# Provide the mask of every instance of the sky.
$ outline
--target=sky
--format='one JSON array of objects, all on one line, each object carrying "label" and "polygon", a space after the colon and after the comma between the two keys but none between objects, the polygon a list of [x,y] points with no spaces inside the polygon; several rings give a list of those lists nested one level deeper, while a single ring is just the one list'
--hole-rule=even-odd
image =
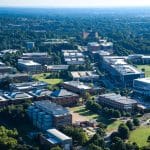
[{"label": "sky", "polygon": [[126,7],[131,6],[131,7],[135,6],[150,6],[150,0],[0,0],[0,6],[10,6],[17,7],[15,6],[30,7],[118,7],[122,6]]}]

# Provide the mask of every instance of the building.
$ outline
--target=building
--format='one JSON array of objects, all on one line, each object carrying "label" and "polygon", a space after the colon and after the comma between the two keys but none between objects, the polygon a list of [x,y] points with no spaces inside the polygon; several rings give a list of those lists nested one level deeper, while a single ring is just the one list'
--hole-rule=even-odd
[{"label": "building", "polygon": [[98,101],[100,104],[112,107],[118,109],[128,111],[133,111],[137,106],[137,102],[135,100],[122,96],[118,94],[112,93],[107,93],[109,94],[104,94],[99,96]]},{"label": "building", "polygon": [[90,42],[89,44],[88,42],[87,48],[88,46],[88,51],[93,52],[101,50],[100,49],[100,44],[97,42]]},{"label": "building", "polygon": [[18,74],[6,74],[0,75],[0,82],[6,81],[7,79],[13,82],[14,83],[27,82],[31,81],[31,76],[28,74],[20,73],[16,73]]},{"label": "building", "polygon": [[34,125],[40,129],[44,131],[45,131],[51,128],[56,127],[56,128],[62,126],[71,125],[72,123],[72,116],[68,109],[65,108],[61,106],[56,104],[57,103],[53,103],[48,100],[43,100],[45,101],[37,101],[32,104],[32,105],[28,107],[27,112],[29,116],[29,118],[33,121],[33,125]]},{"label": "building", "polygon": [[69,137],[64,134],[56,129],[52,128],[54,129],[48,129],[46,132],[46,134],[42,134],[40,137],[40,143],[43,145],[47,145],[51,147],[58,145],[64,149],[62,150],[70,150],[72,146],[72,138]]},{"label": "building", "polygon": [[128,60],[135,64],[150,64],[150,55],[136,54],[132,54],[134,55],[129,55],[128,58]]},{"label": "building", "polygon": [[8,105],[9,103],[8,104],[8,99],[4,98],[5,97],[0,96],[0,108],[1,108]]},{"label": "building", "polygon": [[35,90],[30,91],[28,92],[32,97],[33,95],[34,100],[44,100],[48,99],[48,96],[53,92],[46,89],[37,89]]},{"label": "building", "polygon": [[31,60],[25,60],[19,59],[18,62],[18,69],[21,71],[29,73],[40,73],[44,70],[43,69],[42,65],[38,63]]},{"label": "building", "polygon": [[73,79],[77,80],[86,81],[95,81],[99,79],[99,75],[96,73],[92,71],[72,71],[71,74]]},{"label": "building", "polygon": [[105,91],[103,90],[105,89],[98,87],[93,86],[95,85],[91,86],[90,86],[82,82],[78,81],[67,81],[69,82],[65,82],[61,84],[63,87],[64,88],[71,91],[75,93],[77,93],[81,95],[87,94],[85,93],[87,92],[91,94],[94,94],[99,93],[99,94]]},{"label": "building", "polygon": [[5,98],[9,100],[9,104],[19,104],[25,102],[27,100],[32,100],[33,97],[30,95],[26,93],[22,92],[12,92],[8,93],[4,93],[3,97],[4,95],[4,99]]},{"label": "building", "polygon": [[79,95],[72,92],[68,91],[64,89],[59,89],[61,90],[56,90],[52,92],[49,96],[50,100],[53,102],[63,106],[74,106],[78,104],[79,102]]},{"label": "building", "polygon": [[31,60],[35,62],[39,63],[43,65],[48,65],[52,62],[52,58],[47,54],[49,53],[43,52],[36,52],[32,53],[23,53],[23,57],[22,55],[21,59],[26,60]]},{"label": "building", "polygon": [[49,65],[47,66],[46,64],[45,69],[47,72],[53,71],[51,72],[60,71],[68,70],[69,65]]},{"label": "building", "polygon": [[80,65],[84,64],[85,61],[84,56],[82,53],[77,50],[62,50],[64,58],[64,61],[69,65]]},{"label": "building", "polygon": [[111,42],[102,42],[100,45],[100,49],[104,51],[113,51],[113,43]]},{"label": "building", "polygon": [[123,87],[133,87],[133,80],[138,78],[142,78],[146,75],[144,73],[138,70],[134,67],[133,66],[128,64],[126,61],[126,57],[122,56],[104,56],[101,63],[103,69],[108,73],[109,73],[109,74],[112,79],[115,84],[116,82],[116,85]]},{"label": "building", "polygon": [[27,92],[31,90],[41,89],[49,87],[47,86],[49,85],[45,82],[40,81],[36,81],[34,82],[29,82],[17,83],[13,83],[9,85],[11,91],[18,91]]},{"label": "building", "polygon": [[26,42],[26,46],[28,50],[33,49],[35,47],[35,43],[33,42]]},{"label": "building", "polygon": [[0,52],[2,55],[2,56],[8,53],[9,54],[17,53],[19,50],[13,49],[8,49],[4,50],[0,51]]},{"label": "building", "polygon": [[133,89],[135,93],[146,96],[150,96],[150,78],[143,78],[139,79],[135,79],[133,83]]},{"label": "building", "polygon": [[13,73],[14,68],[9,66],[0,66],[0,74],[9,74]]}]

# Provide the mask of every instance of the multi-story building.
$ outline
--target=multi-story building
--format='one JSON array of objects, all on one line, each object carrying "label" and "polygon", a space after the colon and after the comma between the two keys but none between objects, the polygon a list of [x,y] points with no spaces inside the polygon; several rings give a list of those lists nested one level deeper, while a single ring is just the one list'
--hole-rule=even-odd
[{"label": "multi-story building", "polygon": [[46,146],[52,147],[58,145],[64,149],[62,150],[70,150],[72,146],[72,138],[69,137],[64,134],[56,129],[52,128],[54,129],[48,129],[45,134],[40,135],[40,143],[43,145],[48,145]]},{"label": "multi-story building", "polygon": [[82,53],[77,50],[62,50],[64,57],[64,61],[69,65],[80,65],[84,64],[85,61],[84,56]]},{"label": "multi-story building", "polygon": [[120,95],[119,94],[111,93],[107,93],[109,94],[104,94],[99,96],[98,102],[103,105],[109,106],[117,109],[128,111],[134,111],[134,110],[137,106],[137,101],[134,100]]},{"label": "multi-story building", "polygon": [[51,128],[56,127],[56,128],[62,126],[71,125],[72,123],[72,116],[68,109],[65,108],[61,106],[56,104],[57,103],[53,103],[48,100],[43,100],[45,101],[38,101],[34,102],[31,106],[28,107],[27,112],[29,116],[29,118],[33,121],[33,125],[34,125],[40,129],[45,131]]},{"label": "multi-story building", "polygon": [[135,79],[133,82],[133,89],[135,93],[146,96],[150,96],[150,78],[143,78],[139,79]]},{"label": "multi-story building", "polygon": [[35,62],[39,63],[43,65],[48,65],[52,62],[52,58],[47,54],[49,53],[43,52],[36,52],[32,53],[23,53],[23,57],[22,55],[21,59],[26,60],[31,60]]},{"label": "multi-story building", "polygon": [[47,86],[49,85],[45,82],[40,81],[36,81],[34,82],[29,82],[17,83],[13,83],[9,85],[11,91],[18,91],[27,92],[31,90],[41,89],[49,87]]},{"label": "multi-story building", "polygon": [[4,93],[3,97],[4,95],[4,99],[5,98],[9,100],[9,104],[19,104],[25,102],[27,100],[31,100],[34,98],[32,96],[26,93],[22,92],[12,92],[8,93]]},{"label": "multi-story building", "polygon": [[88,51],[93,52],[101,50],[100,49],[100,44],[97,42],[90,42],[89,44],[88,42],[87,48],[88,46]]},{"label": "multi-story building", "polygon": [[9,74],[13,73],[13,69],[14,71],[13,67],[7,66],[0,66],[0,74]]},{"label": "multi-story building", "polygon": [[102,62],[102,66],[104,70],[110,74],[110,76],[118,86],[127,87],[132,87],[133,85],[133,80],[139,78],[143,78],[145,76],[144,72],[142,72],[138,70],[134,67],[133,66],[128,64],[125,60],[126,60],[126,57],[122,56],[104,56]]},{"label": "multi-story building", "polygon": [[73,79],[77,80],[86,81],[97,81],[99,79],[99,75],[96,73],[92,71],[72,71],[71,74]]},{"label": "multi-story building", "polygon": [[47,72],[52,71],[52,72],[59,71],[68,70],[69,65],[47,65],[49,66],[45,65],[45,69]]},{"label": "multi-story building", "polygon": [[59,89],[61,90],[56,90],[52,92],[49,96],[50,100],[53,102],[63,106],[74,106],[78,104],[79,102],[79,95],[72,92],[68,91],[64,89]]},{"label": "multi-story building", "polygon": [[38,63],[31,60],[27,60],[19,59],[18,62],[18,69],[21,71],[29,73],[40,73],[44,70],[43,69],[42,65]]},{"label": "multi-story building", "polygon": [[101,93],[104,92],[104,89],[99,87],[96,87],[93,85],[94,86],[90,86],[82,82],[78,81],[67,81],[69,82],[65,82],[61,84],[64,88],[73,92],[76,93],[83,95],[87,93],[86,92],[90,93],[91,94]]}]

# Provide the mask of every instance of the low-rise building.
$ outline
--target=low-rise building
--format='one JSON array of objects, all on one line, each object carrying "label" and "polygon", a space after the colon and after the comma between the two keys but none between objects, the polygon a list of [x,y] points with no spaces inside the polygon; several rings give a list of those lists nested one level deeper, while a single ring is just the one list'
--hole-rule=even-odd
[{"label": "low-rise building", "polygon": [[48,96],[53,92],[46,89],[37,89],[35,90],[29,91],[28,93],[33,96],[34,100],[44,100],[48,99]]},{"label": "low-rise building", "polygon": [[36,81],[34,82],[29,82],[17,83],[13,83],[9,85],[11,91],[18,91],[27,92],[31,90],[41,89],[49,87],[47,86],[49,85],[45,82],[40,81]]},{"label": "low-rise building", "polygon": [[133,89],[135,93],[145,96],[150,96],[150,78],[143,78],[139,79],[135,79],[133,82]]},{"label": "low-rise building", "polygon": [[97,42],[90,42],[89,44],[88,42],[87,48],[88,46],[88,51],[93,52],[101,50],[100,49],[100,44]]},{"label": "low-rise building", "polygon": [[52,92],[49,96],[50,100],[53,102],[63,106],[74,106],[78,104],[79,102],[79,95],[72,92],[68,91],[64,89],[59,89],[61,90],[56,90]]},{"label": "low-rise building", "polygon": [[0,66],[0,74],[9,74],[13,73],[13,69],[14,71],[13,67],[7,66]]},{"label": "low-rise building", "polygon": [[3,97],[4,95],[4,99],[5,98],[9,100],[9,104],[19,104],[25,102],[27,100],[31,100],[34,98],[32,96],[26,93],[22,92],[12,92],[8,93],[4,93]]},{"label": "low-rise building", "polygon": [[34,102],[31,106],[28,107],[27,112],[29,116],[29,118],[33,121],[33,125],[34,125],[40,129],[44,131],[45,131],[51,128],[55,127],[57,128],[61,126],[71,125],[72,123],[72,116],[68,109],[56,104],[57,103],[52,103],[52,102],[48,100],[43,100],[45,101],[38,101]]},{"label": "low-rise building", "polygon": [[23,53],[23,57],[22,55],[21,59],[26,60],[31,60],[40,64],[45,65],[49,65],[52,61],[52,57],[49,56],[48,53],[44,52],[35,52],[33,53]]},{"label": "low-rise building", "polygon": [[107,93],[109,94],[104,94],[99,96],[98,101],[100,104],[112,107],[118,109],[128,111],[133,111],[137,106],[137,101],[134,100],[124,96],[122,96],[118,94],[112,93]]},{"label": "low-rise building", "polygon": [[47,145],[51,147],[58,145],[61,147],[65,150],[70,150],[72,146],[72,138],[69,137],[64,134],[56,129],[52,128],[54,129],[48,129],[44,135],[43,133],[40,137],[40,143],[43,145]]},{"label": "low-rise building", "polygon": [[7,99],[2,96],[0,96],[0,108],[8,105],[9,103],[8,99]]},{"label": "low-rise building", "polygon": [[44,70],[43,69],[42,65],[38,63],[31,60],[27,60],[19,59],[18,62],[18,69],[21,71],[29,73],[40,73]]},{"label": "low-rise building", "polygon": [[69,82],[65,82],[61,84],[64,88],[73,92],[76,93],[83,95],[87,93],[86,92],[90,93],[91,94],[95,94],[99,93],[99,94],[104,92],[104,89],[100,87],[96,87],[93,85],[94,86],[90,86],[82,82],[78,81],[67,81]]},{"label": "low-rise building", "polygon": [[73,79],[77,80],[86,81],[95,81],[99,79],[99,75],[96,73],[92,71],[72,71],[71,74]]},{"label": "low-rise building", "polygon": [[47,72],[51,71],[56,72],[54,71],[59,71],[68,70],[69,65],[49,65],[47,66],[46,64],[45,69]]}]

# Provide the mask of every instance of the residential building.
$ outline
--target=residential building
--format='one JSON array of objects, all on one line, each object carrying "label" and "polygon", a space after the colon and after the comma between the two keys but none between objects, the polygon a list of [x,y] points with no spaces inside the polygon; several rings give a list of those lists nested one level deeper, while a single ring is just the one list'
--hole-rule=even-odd
[{"label": "residential building", "polygon": [[133,82],[133,89],[135,93],[145,96],[150,96],[150,78],[143,78],[139,79],[135,79]]},{"label": "residential building", "polygon": [[23,57],[22,55],[21,59],[26,60],[31,60],[40,64],[45,65],[49,65],[52,61],[52,57],[49,56],[48,53],[44,52],[34,52],[32,53],[23,53]]},{"label": "residential building", "polygon": [[19,59],[18,62],[18,69],[21,71],[29,73],[40,73],[44,70],[43,69],[42,65],[38,63],[31,60],[25,60]]},{"label": "residential building", "polygon": [[12,92],[8,93],[4,93],[3,97],[4,95],[4,99],[5,98],[9,100],[9,104],[19,104],[25,102],[27,100],[32,100],[33,97],[30,95],[26,93],[22,92]]},{"label": "residential building", "polygon": [[99,94],[104,92],[104,89],[100,87],[96,87],[93,85],[94,86],[89,86],[89,85],[79,81],[67,81],[69,82],[65,82],[61,84],[63,87],[64,88],[71,91],[75,93],[77,93],[81,95],[87,94],[85,93],[87,92],[91,94],[95,94],[99,93]]},{"label": "residential building", "polygon": [[34,100],[44,100],[48,99],[48,96],[53,92],[48,90],[48,89],[35,89],[33,90],[28,92],[29,94],[33,96]]},{"label": "residential building", "polygon": [[62,150],[70,150],[72,146],[72,138],[69,137],[64,134],[58,130],[54,128],[50,129],[48,129],[44,135],[43,133],[40,137],[40,143],[43,145],[47,145],[51,147],[58,145],[64,149]]},{"label": "residential building", "polygon": [[118,94],[112,93],[107,93],[109,94],[104,94],[99,96],[98,101],[100,104],[112,107],[118,109],[128,111],[133,111],[137,106],[137,101],[134,100],[124,96],[122,96]]},{"label": "residential building", "polygon": [[95,81],[99,79],[99,75],[95,72],[91,71],[72,71],[71,73],[72,77],[74,80],[89,81]]},{"label": "residential building", "polygon": [[68,91],[64,89],[59,89],[61,90],[56,90],[52,92],[49,96],[50,100],[53,102],[63,106],[74,106],[78,104],[79,102],[79,95],[72,92]]},{"label": "residential building", "polygon": [[17,83],[13,83],[9,85],[11,91],[18,91],[27,92],[31,90],[41,89],[49,87],[47,86],[49,85],[45,82],[39,81],[35,81],[33,82],[29,82]]},{"label": "residential building", "polygon": [[45,131],[51,128],[55,127],[57,128],[61,126],[71,125],[72,123],[72,116],[68,109],[67,109],[48,100],[43,100],[45,101],[38,101],[34,102],[31,106],[28,107],[27,112],[29,116],[29,118],[33,121],[33,125],[34,125],[40,129],[44,131]]}]

